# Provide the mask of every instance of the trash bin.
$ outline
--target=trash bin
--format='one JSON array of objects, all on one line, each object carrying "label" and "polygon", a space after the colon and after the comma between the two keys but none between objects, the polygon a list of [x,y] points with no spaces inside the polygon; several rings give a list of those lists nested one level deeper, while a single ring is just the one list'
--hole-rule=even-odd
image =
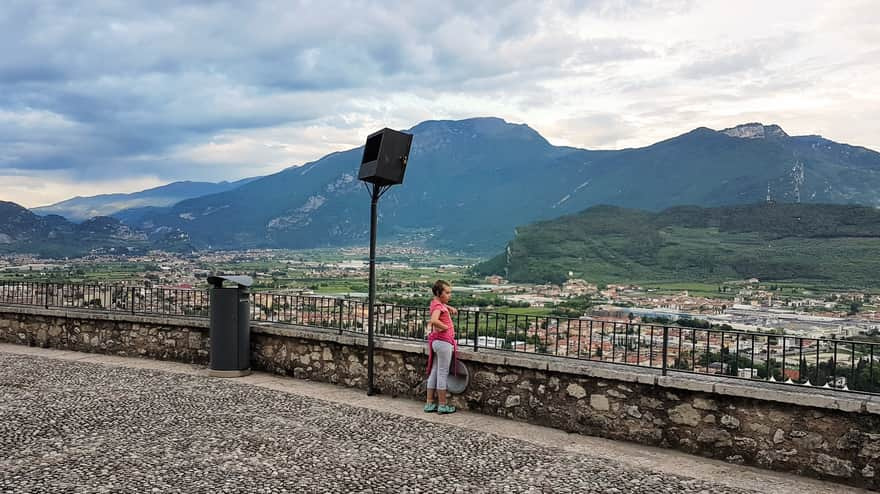
[{"label": "trash bin", "polygon": [[[210,347],[210,364],[209,375],[217,377],[238,377],[250,374],[250,314],[249,287],[254,283],[250,276],[210,276],[207,280],[212,286],[210,290],[210,319],[209,325]],[[223,287],[224,281],[234,283],[235,287]]]}]

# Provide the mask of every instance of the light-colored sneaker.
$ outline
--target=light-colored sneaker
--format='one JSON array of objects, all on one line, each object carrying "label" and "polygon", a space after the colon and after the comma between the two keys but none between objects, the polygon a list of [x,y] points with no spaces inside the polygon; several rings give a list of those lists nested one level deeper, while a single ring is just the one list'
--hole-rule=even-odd
[{"label": "light-colored sneaker", "polygon": [[435,403],[429,403],[424,405],[423,411],[426,413],[430,413],[437,412],[438,408],[437,404]]},{"label": "light-colored sneaker", "polygon": [[437,408],[437,413],[440,414],[448,414],[453,413],[457,410],[454,406],[448,405],[439,405]]}]

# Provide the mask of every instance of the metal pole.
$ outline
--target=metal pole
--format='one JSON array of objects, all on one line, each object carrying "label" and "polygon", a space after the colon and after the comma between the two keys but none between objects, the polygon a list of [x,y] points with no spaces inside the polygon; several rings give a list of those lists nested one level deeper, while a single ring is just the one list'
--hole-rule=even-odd
[{"label": "metal pole", "polygon": [[[662,360],[662,375],[665,376],[667,375],[667,368],[668,346],[668,332],[669,328],[664,325],[663,332]],[[679,353],[679,359],[680,357],[680,351]]]},{"label": "metal pole", "polygon": [[368,346],[367,353],[368,361],[367,370],[368,374],[367,395],[371,396],[377,393],[374,387],[374,325],[376,286],[375,261],[376,251],[377,210],[379,195],[379,185],[373,184],[371,199],[371,217],[370,240],[369,267],[369,296],[368,319]]},{"label": "metal pole", "polygon": [[[474,334],[475,338],[474,343],[474,352],[478,351],[478,341],[479,315],[480,317],[479,307],[477,307],[475,314],[476,315],[475,322]],[[488,343],[488,332],[487,334],[487,345]],[[487,327],[488,325],[488,318],[487,320]]]},{"label": "metal pole", "polygon": [[337,299],[337,304],[339,308],[338,313],[338,331],[341,336],[343,329],[343,319],[344,299]]}]

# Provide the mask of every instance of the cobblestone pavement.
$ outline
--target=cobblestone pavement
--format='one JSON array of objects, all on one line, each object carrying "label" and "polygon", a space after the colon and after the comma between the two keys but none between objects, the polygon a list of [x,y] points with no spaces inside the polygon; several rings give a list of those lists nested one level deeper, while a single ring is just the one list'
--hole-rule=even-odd
[{"label": "cobblestone pavement", "polygon": [[72,492],[434,492],[743,493],[755,491],[633,467],[609,459],[366,408],[320,400],[226,380],[151,370],[49,359],[41,357],[0,353],[0,493]]}]

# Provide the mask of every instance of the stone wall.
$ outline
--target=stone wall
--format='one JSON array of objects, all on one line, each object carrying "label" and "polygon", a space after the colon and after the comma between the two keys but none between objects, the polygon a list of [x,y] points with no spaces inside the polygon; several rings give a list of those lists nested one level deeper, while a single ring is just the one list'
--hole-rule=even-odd
[{"label": "stone wall", "polygon": [[[471,371],[471,384],[465,393],[451,398],[452,403],[462,408],[580,433],[670,448],[732,462],[797,473],[875,489],[880,487],[877,477],[880,472],[880,398],[822,390],[814,390],[685,374],[663,376],[649,370],[581,361],[482,350],[475,352],[462,349],[460,356]],[[206,321],[155,318],[110,314],[88,314],[25,308],[0,309],[0,341],[123,355],[133,355],[206,364],[208,353]],[[252,367],[259,370],[366,389],[366,337],[331,331],[254,323],[252,327]],[[377,339],[375,381],[380,393],[422,400],[424,395],[425,347],[424,343]]]},{"label": "stone wall", "polygon": [[[470,369],[471,383],[466,393],[450,398],[457,407],[585,434],[675,449],[730,462],[801,474],[876,489],[880,486],[875,477],[880,469],[880,401],[839,393],[824,394],[800,392],[795,388],[688,375],[664,376],[642,369],[488,351],[473,352],[462,349],[461,358]],[[267,371],[366,389],[366,338],[325,331],[255,327],[253,365]],[[399,341],[377,340],[375,383],[381,393],[424,400],[425,345]]]},{"label": "stone wall", "polygon": [[29,307],[0,307],[0,342],[95,353],[142,357],[161,360],[169,360],[207,365],[209,361],[208,322],[202,319],[170,318],[129,314],[33,308]]}]

